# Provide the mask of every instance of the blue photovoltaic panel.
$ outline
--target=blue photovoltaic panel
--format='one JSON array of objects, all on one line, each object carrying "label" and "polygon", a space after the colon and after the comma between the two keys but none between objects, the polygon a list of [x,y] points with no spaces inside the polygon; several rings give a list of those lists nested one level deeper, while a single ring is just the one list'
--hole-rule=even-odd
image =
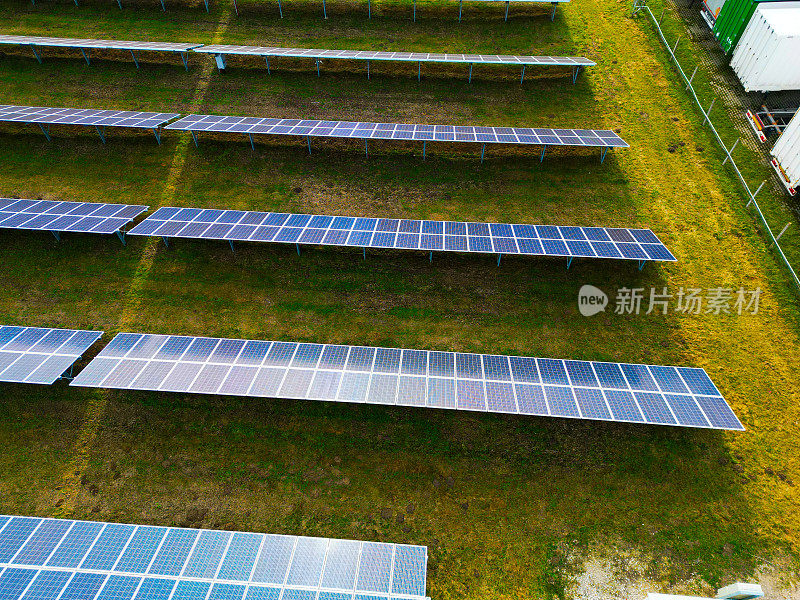
[{"label": "blue photovoltaic panel", "polygon": [[244,134],[262,134],[288,136],[349,138],[367,140],[372,139],[420,141],[466,142],[488,144],[499,144],[617,148],[628,148],[628,144],[614,132],[610,130],[533,128],[516,127],[432,125],[267,118],[192,114],[182,118],[168,125],[166,129],[197,132],[222,132]]},{"label": "blue photovoltaic panel", "polygon": [[415,250],[547,256],[572,258],[579,257],[647,261],[676,261],[675,257],[650,229],[587,227],[571,227],[513,224],[477,223],[388,219],[215,210],[188,209],[162,207],[135,227],[128,234],[153,237],[265,242]]},{"label": "blue photovoltaic panel", "polygon": [[180,115],[175,113],[161,113],[133,111],[47,107],[12,106],[1,106],[0,111],[0,122],[13,122],[46,125],[56,124],[95,126],[99,128],[106,127],[119,127],[157,129]]},{"label": "blue photovoltaic panel", "polygon": [[[171,391],[396,405],[630,422],[721,429],[743,430],[742,425],[703,369],[613,363],[352,346],[299,344],[288,342],[262,342],[261,360],[248,358],[248,369],[240,368],[241,357],[251,341],[126,333],[116,336],[71,384],[86,387]],[[253,578],[268,577],[269,567],[256,562]],[[382,575],[359,573],[359,580],[383,581]],[[221,346],[241,348],[238,355],[215,352]],[[186,348],[183,352],[161,352],[168,347]],[[304,547],[298,556],[308,556],[312,549]],[[209,548],[202,557],[215,555]],[[219,540],[218,548],[228,540]],[[380,563],[376,556],[373,567]]]},{"label": "blue photovoltaic panel", "polygon": [[254,600],[303,599],[422,600],[426,597],[427,551],[426,547],[345,540],[145,526],[22,517],[0,516],[0,597],[4,600],[196,600]]},{"label": "blue photovoltaic panel", "polygon": [[102,336],[103,331],[90,331],[8,326],[0,326],[0,381],[24,383],[52,384],[71,368],[84,352]]},{"label": "blue photovoltaic panel", "polygon": [[119,232],[139,215],[147,210],[149,206],[59,201],[0,198],[0,228],[62,232],[70,231],[77,232],[111,234]]},{"label": "blue photovoltaic panel", "polygon": [[191,43],[153,42],[117,40],[62,38],[35,36],[0,35],[0,44],[7,45],[21,45],[43,47],[58,47],[88,49],[104,49],[138,51],[171,52],[185,52],[201,46],[203,44]]}]

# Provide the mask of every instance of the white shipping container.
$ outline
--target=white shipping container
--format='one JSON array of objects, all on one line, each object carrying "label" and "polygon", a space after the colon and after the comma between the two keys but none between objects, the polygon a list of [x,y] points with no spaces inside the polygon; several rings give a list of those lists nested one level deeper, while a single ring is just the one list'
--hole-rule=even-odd
[{"label": "white shipping container", "polygon": [[784,130],[776,142],[771,151],[773,157],[772,164],[785,187],[793,196],[800,185],[800,111],[798,111]]},{"label": "white shipping container", "polygon": [[747,92],[754,91],[764,92],[800,89],[800,2],[761,2],[757,7],[733,53],[731,65]]}]

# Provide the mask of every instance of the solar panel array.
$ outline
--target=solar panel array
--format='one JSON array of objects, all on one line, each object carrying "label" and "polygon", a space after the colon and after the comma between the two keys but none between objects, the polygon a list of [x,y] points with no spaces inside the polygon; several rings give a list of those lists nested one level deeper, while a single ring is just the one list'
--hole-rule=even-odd
[{"label": "solar panel array", "polygon": [[704,370],[694,368],[578,361],[389,348],[121,333],[81,372],[71,385],[90,387],[317,400],[464,410],[740,430],[744,429]]},{"label": "solar panel array", "polygon": [[627,144],[612,130],[584,130],[510,127],[433,125],[291,119],[248,117],[192,114],[170,124],[165,129],[198,132],[206,131],[251,134],[368,139],[385,139],[417,141],[469,142],[558,146],[583,146],[608,148],[612,147],[627,148]]},{"label": "solar panel array", "polygon": [[544,225],[453,222],[368,218],[190,208],[162,207],[131,230],[128,235],[299,244],[462,252],[580,257],[639,260],[672,261],[677,260],[651,230],[591,227],[561,227]]},{"label": "solar panel array", "polygon": [[582,57],[538,56],[493,55],[439,53],[391,52],[373,51],[289,48],[273,47],[222,45],[208,45],[194,50],[200,53],[303,58],[381,60],[386,61],[461,63],[543,66],[593,66],[597,63]]},{"label": "solar panel array", "polygon": [[63,38],[32,36],[0,35],[0,44],[15,45],[25,45],[93,49],[102,49],[148,51],[185,52],[203,45],[195,43],[151,42],[141,41],[106,40],[96,39]]},{"label": "solar panel array", "polygon": [[90,331],[10,326],[0,326],[0,381],[7,382],[51,384],[60,378],[86,350],[101,337],[103,331]]},{"label": "solar panel array", "polygon": [[41,230],[60,232],[68,231],[110,234],[117,232],[150,207],[133,205],[37,200],[0,198],[0,228],[12,229]]},{"label": "solar panel array", "polygon": [[5,106],[0,106],[0,122],[12,122],[48,124],[90,125],[100,127],[121,127],[154,129],[179,116],[179,114],[135,111],[108,110],[18,106]]},{"label": "solar panel array", "polygon": [[387,600],[421,600],[425,597],[427,548],[418,546],[294,536],[23,517],[0,516],[0,598],[7,600]]}]

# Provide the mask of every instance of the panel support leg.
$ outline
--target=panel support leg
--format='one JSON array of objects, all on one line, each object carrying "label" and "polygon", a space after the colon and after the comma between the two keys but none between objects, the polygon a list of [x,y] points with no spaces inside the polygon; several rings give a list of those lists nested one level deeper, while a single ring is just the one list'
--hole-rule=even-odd
[{"label": "panel support leg", "polygon": [[601,164],[603,163],[605,158],[608,151],[608,147],[606,147],[601,150]]},{"label": "panel support leg", "polygon": [[553,7],[551,15],[551,21],[553,21],[555,16],[557,4],[555,3],[553,3]]},{"label": "panel support leg", "polygon": [[413,0],[413,20],[415,23],[416,19],[416,0]]},{"label": "panel support leg", "polygon": [[163,12],[165,12],[165,7],[164,0],[161,0],[162,13]]},{"label": "panel support leg", "polygon": [[155,137],[157,141],[158,145],[161,145],[161,138],[160,133],[158,127],[154,127],[153,129]]},{"label": "panel support leg", "polygon": [[547,145],[543,146],[542,152],[540,158],[540,162],[543,162],[544,157],[546,152],[547,146],[545,146]]},{"label": "panel support leg", "polygon": [[237,2],[238,1],[234,0],[234,5],[235,11],[237,16],[239,16],[239,14]]},{"label": "panel support leg", "polygon": [[506,3],[505,17],[504,21],[506,21],[507,23],[508,18],[510,2],[511,1],[507,0]]},{"label": "panel support leg", "polygon": [[421,62],[422,61],[418,62],[418,82],[421,81]]},{"label": "panel support leg", "polygon": [[251,146],[251,148],[253,151],[255,150],[254,145],[254,141],[253,136],[252,134],[248,134]]},{"label": "panel support leg", "polygon": [[164,243],[166,248],[169,248],[169,238],[164,236],[162,236],[162,239]]},{"label": "panel support leg", "polygon": [[40,56],[37,52],[35,46],[31,45],[31,48],[35,57],[39,63],[40,64],[42,64],[42,60]]},{"label": "panel support leg", "polygon": [[473,63],[470,63],[469,70],[469,74],[468,83],[471,83],[473,68]]},{"label": "panel support leg", "polygon": [[228,239],[231,250],[231,251],[235,253],[235,251],[234,244],[232,240],[229,240]]},{"label": "panel support leg", "polygon": [[573,78],[573,84],[575,84],[580,70],[580,66],[578,66],[573,69],[573,75],[572,80]]},{"label": "panel support leg", "polygon": [[423,141],[423,160],[427,159],[426,158],[426,141]]},{"label": "panel support leg", "polygon": [[117,0],[117,3],[120,9],[121,11],[123,7],[122,6],[121,0]]},{"label": "panel support leg", "polygon": [[125,245],[126,247],[126,241],[124,233],[119,230],[115,232],[117,236],[120,240],[124,247]]},{"label": "panel support leg", "polygon": [[310,136],[307,136],[307,140],[308,148],[309,155],[311,155],[311,141]]},{"label": "panel support leg", "polygon": [[497,262],[497,266],[499,267],[501,263],[502,254],[498,254]]},{"label": "panel support leg", "polygon": [[486,144],[484,144],[486,143],[482,144],[481,155],[481,163],[483,163],[485,154]]},{"label": "panel support leg", "polygon": [[139,69],[140,67],[136,54],[134,50],[130,50],[131,55],[135,63],[136,68]]},{"label": "panel support leg", "polygon": [[369,140],[365,139],[365,156],[368,157],[368,141]]},{"label": "panel support leg", "polygon": [[328,17],[327,18],[326,4],[326,0],[323,0],[323,8],[324,18],[327,19]]},{"label": "panel support leg", "polygon": [[319,78],[320,76],[320,61],[319,59],[315,59],[317,74]]},{"label": "panel support leg", "polygon": [[60,233],[56,231],[51,231],[51,232],[57,241],[60,241]]},{"label": "panel support leg", "polygon": [[371,0],[368,0],[368,18],[371,19]]},{"label": "panel support leg", "polygon": [[207,13],[210,13],[209,5],[208,0],[204,0],[205,6]]},{"label": "panel support leg", "polygon": [[198,147],[198,141],[196,133],[193,131],[189,132],[191,133],[195,146]]},{"label": "panel support leg", "polygon": [[185,52],[181,52],[181,55],[182,59],[185,69],[188,73],[189,70],[188,65],[187,54],[189,54]]},{"label": "panel support leg", "polygon": [[265,56],[266,64],[268,72],[268,75],[271,74],[270,66],[269,61],[269,57],[267,56]]},{"label": "panel support leg", "polygon": [[98,134],[101,139],[103,144],[107,143],[106,142],[106,141],[104,133],[105,127],[95,126]]},{"label": "panel support leg", "polygon": [[49,125],[46,127],[42,124],[40,122],[39,126],[46,138],[49,143],[51,139],[49,132]]},{"label": "panel support leg", "polygon": [[522,66],[521,79],[520,83],[521,85],[524,81],[524,79],[526,67],[525,65]]},{"label": "panel support leg", "polygon": [[638,263],[638,270],[641,271],[642,271],[647,261],[645,260],[639,260]]},{"label": "panel support leg", "polygon": [[370,80],[370,62],[371,61],[367,60],[367,70],[368,80]]},{"label": "panel support leg", "polygon": [[363,259],[365,262],[366,258],[366,247],[364,247],[362,249]]},{"label": "panel support leg", "polygon": [[222,71],[226,69],[226,58],[224,54],[214,54],[214,59],[219,71]]},{"label": "panel support leg", "polygon": [[296,243],[296,250],[299,257],[300,255],[300,250],[299,243]]},{"label": "panel support leg", "polygon": [[459,0],[459,12],[458,21],[461,22],[462,18],[462,14],[463,0]]},{"label": "panel support leg", "polygon": [[81,52],[88,66],[89,64],[90,66],[90,62],[89,55],[90,53],[88,49],[83,49],[82,47]]},{"label": "panel support leg", "polygon": [[433,253],[433,251],[432,250],[429,254],[429,262],[432,263]]},{"label": "panel support leg", "polygon": [[279,6],[279,10],[280,18],[283,18],[282,8],[282,4],[281,0],[278,0]]}]

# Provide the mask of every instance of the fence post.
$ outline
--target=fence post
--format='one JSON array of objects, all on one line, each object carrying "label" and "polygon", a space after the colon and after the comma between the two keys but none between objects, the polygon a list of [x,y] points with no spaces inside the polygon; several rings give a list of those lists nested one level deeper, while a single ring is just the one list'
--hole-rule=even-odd
[{"label": "fence post", "polygon": [[691,87],[692,81],[699,67],[699,65],[697,65],[691,75],[687,83],[685,90],[687,90]]},{"label": "fence post", "polygon": [[791,222],[788,222],[781,231],[774,239],[774,243],[769,246],[772,247],[772,245],[777,245],[778,241],[788,228],[791,224]]},{"label": "fence post", "polygon": [[738,144],[740,140],[738,137],[731,149],[727,151],[727,155],[725,159],[722,164],[725,165],[729,159],[732,161],[732,153]]},{"label": "fence post", "polygon": [[752,195],[750,201],[747,202],[746,208],[750,206],[750,204],[752,204],[755,199],[755,197],[763,187],[767,181],[768,180],[763,180],[762,182]]}]

